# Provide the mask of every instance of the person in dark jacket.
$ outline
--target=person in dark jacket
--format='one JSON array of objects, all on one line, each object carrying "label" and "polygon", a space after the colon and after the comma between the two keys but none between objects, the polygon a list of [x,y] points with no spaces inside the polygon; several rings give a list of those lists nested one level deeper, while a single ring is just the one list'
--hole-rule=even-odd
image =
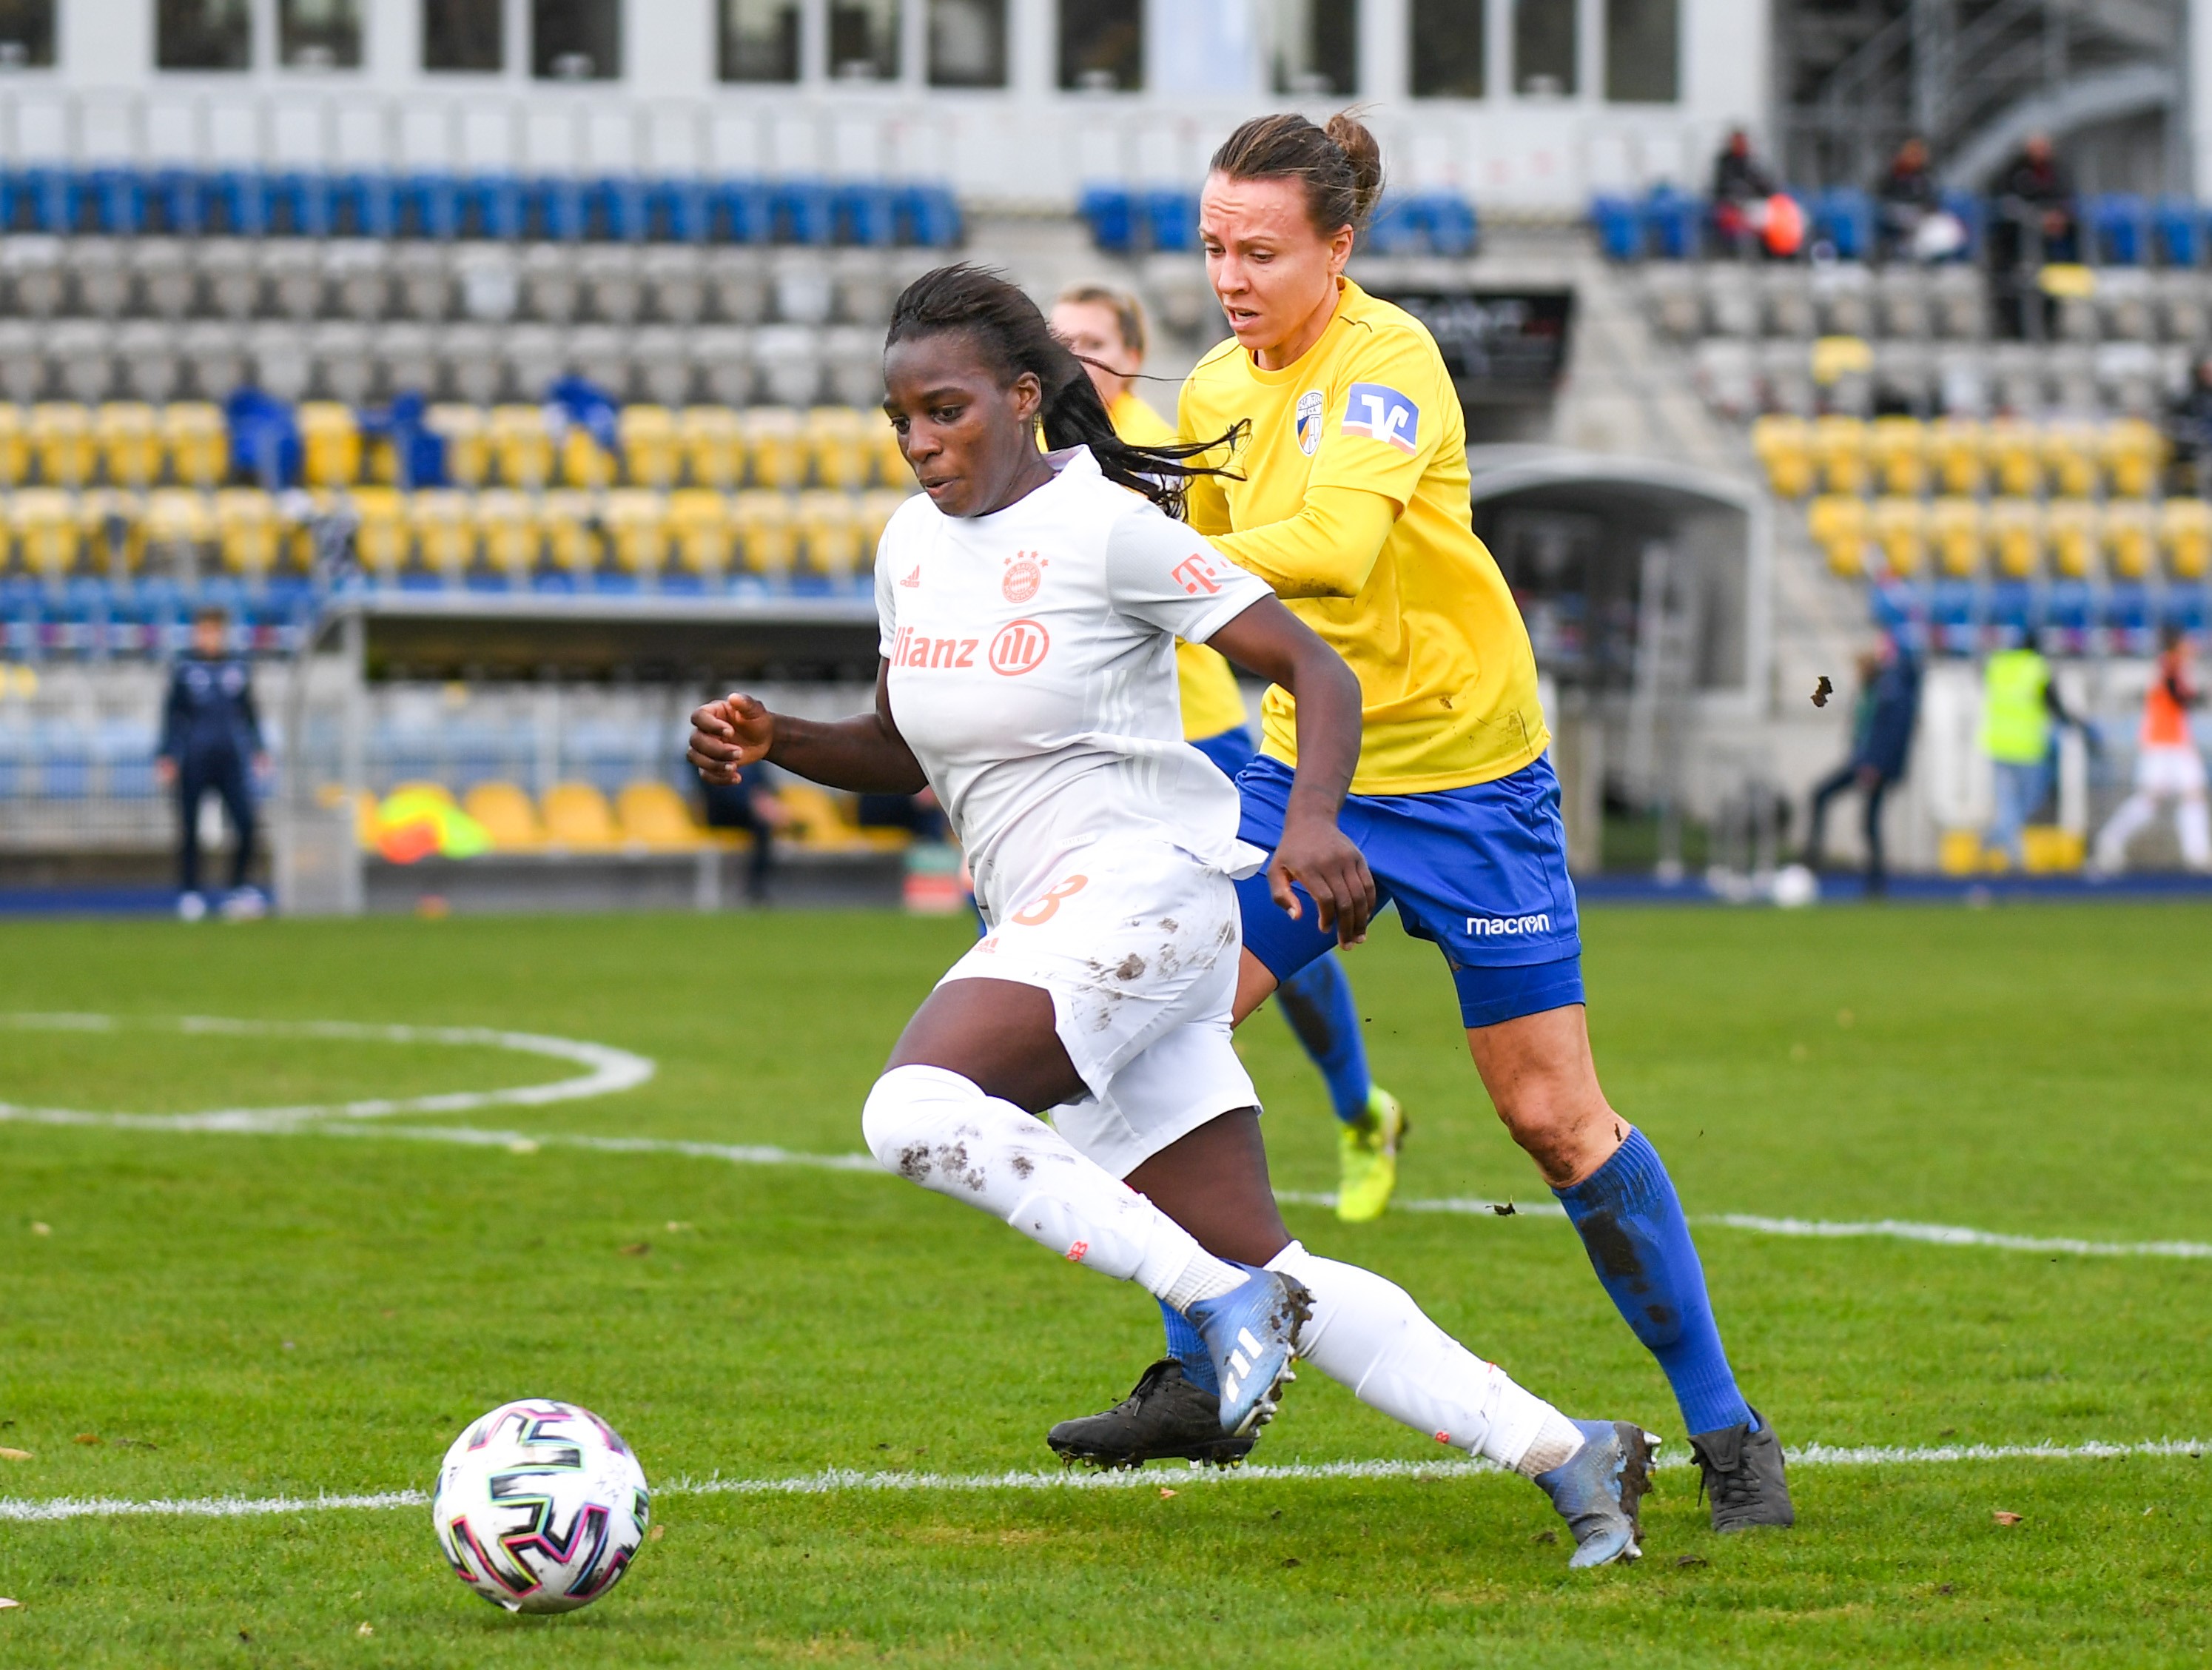
[{"label": "person in dark jacket", "polygon": [[1715,158],[1711,195],[1713,229],[1721,244],[1747,259],[1757,251],[1764,204],[1778,190],[1774,180],[1755,158],[1747,131],[1738,128],[1732,130]]},{"label": "person in dark jacket", "polygon": [[200,888],[199,810],[208,792],[218,795],[236,833],[229,891],[222,902],[222,914],[234,919],[258,917],[265,911],[264,897],[247,882],[257,832],[252,777],[269,769],[247,665],[228,651],[228,616],[220,608],[202,608],[194,618],[191,652],[176,664],[167,693],[155,765],[157,779],[177,789],[180,889],[178,914],[191,922],[204,917],[209,904]]},{"label": "person in dark jacket", "polygon": [[2049,338],[2056,315],[2055,302],[2039,290],[2039,268],[2047,264],[2074,262],[2079,256],[2072,181],[2047,136],[2033,133],[1996,179],[1987,247],[1996,302],[1999,334],[2014,338],[2027,337],[2033,324],[2041,340]]},{"label": "person in dark jacket", "polygon": [[1879,894],[1887,885],[1880,818],[1885,795],[1904,776],[1917,716],[1920,682],[1918,661],[1893,635],[1880,649],[1860,658],[1860,687],[1854,710],[1851,753],[1844,764],[1814,789],[1805,863],[1816,871],[1821,867],[1826,817],[1831,801],[1848,789],[1857,789],[1863,796],[1867,892]]},{"label": "person in dark jacket", "polygon": [[1925,141],[1917,135],[1905,140],[1875,186],[1883,255],[1888,258],[1909,258],[1915,253],[1915,243],[1924,221],[1942,210],[1941,193]]}]

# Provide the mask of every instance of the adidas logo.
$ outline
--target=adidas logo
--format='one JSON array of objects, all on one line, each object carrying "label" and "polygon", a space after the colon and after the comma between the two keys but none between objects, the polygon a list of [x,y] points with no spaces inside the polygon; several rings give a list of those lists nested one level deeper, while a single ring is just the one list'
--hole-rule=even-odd
[{"label": "adidas logo", "polygon": [[897,582],[902,588],[919,588],[921,582],[921,572],[918,562],[909,573]]}]

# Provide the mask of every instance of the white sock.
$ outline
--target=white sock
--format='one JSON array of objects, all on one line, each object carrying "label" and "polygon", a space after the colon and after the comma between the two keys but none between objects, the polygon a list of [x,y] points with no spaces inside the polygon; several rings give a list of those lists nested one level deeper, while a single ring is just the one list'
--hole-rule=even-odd
[{"label": "white sock", "polygon": [[2139,792],[2132,795],[2116,810],[2096,839],[2096,860],[2100,869],[2118,871],[2125,863],[2126,848],[2135,834],[2152,822],[2156,815],[2157,803],[2153,797]]},{"label": "white sock", "polygon": [[2208,818],[2207,800],[2199,795],[2182,797],[2177,813],[2179,836],[2185,862],[2193,869],[2202,869],[2212,865],[2212,818]]},{"label": "white sock", "polygon": [[1237,1268],[1212,1256],[1147,1199],[1079,1152],[1051,1127],[1009,1102],[987,1096],[972,1081],[945,1069],[915,1065],[892,1069],[878,1080],[863,1110],[864,1137],[880,1164],[921,1186],[991,1212],[1029,1238],[1070,1260],[1136,1283],[1179,1311],[1233,1289],[1249,1278]]},{"label": "white sock", "polygon": [[1313,1255],[1295,1241],[1268,1264],[1304,1284],[1312,1295],[1313,1312],[1301,1335],[1300,1355],[1368,1405],[1415,1429],[1532,1478],[1568,1460],[1583,1445],[1579,1430],[1553,1407],[1518,1386],[1498,1367],[1475,1357],[1434,1324],[1402,1289],[1367,1270]]}]

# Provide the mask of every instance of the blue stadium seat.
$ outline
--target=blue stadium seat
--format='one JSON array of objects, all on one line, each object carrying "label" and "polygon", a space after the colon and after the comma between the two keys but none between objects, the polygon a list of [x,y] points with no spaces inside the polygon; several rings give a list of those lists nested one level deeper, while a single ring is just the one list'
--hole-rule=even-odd
[{"label": "blue stadium seat", "polygon": [[733,178],[716,180],[706,186],[707,238],[711,241],[754,245],[769,243],[775,233],[775,218],[769,189],[763,183],[751,180]]},{"label": "blue stadium seat", "polygon": [[2191,634],[2202,633],[2206,625],[2207,614],[2205,593],[2202,583],[2175,582],[2166,588],[2159,601],[2158,615],[2161,626],[2172,625]]},{"label": "blue stadium seat", "polygon": [[826,182],[811,180],[790,180],[772,184],[768,189],[771,222],[775,241],[805,245],[827,245],[833,241],[836,231],[832,192]]},{"label": "blue stadium seat", "polygon": [[889,186],[872,184],[847,184],[837,186],[832,193],[832,210],[835,235],[838,242],[868,247],[889,247],[896,238],[896,198]]},{"label": "blue stadium seat", "polygon": [[2192,199],[2168,195],[2159,198],[2152,210],[2153,244],[2160,262],[2170,268],[2194,268],[2201,264],[2204,243],[2204,230],[2201,210]]},{"label": "blue stadium seat", "polygon": [[544,175],[524,181],[520,192],[522,236],[559,242],[580,241],[585,233],[585,199],[582,182],[569,175]]},{"label": "blue stadium seat", "polygon": [[1419,215],[1425,225],[1431,249],[1439,255],[1455,257],[1472,256],[1480,242],[1480,223],[1474,205],[1453,192],[1434,192],[1419,199]]},{"label": "blue stadium seat", "polygon": [[337,174],[331,179],[331,229],[337,235],[387,240],[396,233],[398,222],[398,189],[397,182],[382,172],[362,171]]},{"label": "blue stadium seat", "polygon": [[1644,252],[1650,256],[1669,260],[1694,259],[1699,252],[1705,216],[1704,203],[1662,183],[1648,192],[1643,209]]},{"label": "blue stadium seat", "polygon": [[2093,257],[2103,265],[2137,267],[2147,263],[2151,239],[2149,209],[2142,198],[2133,193],[2112,192],[2092,197],[2086,206]]},{"label": "blue stadium seat", "polygon": [[145,229],[148,180],[135,169],[118,166],[105,166],[93,168],[85,178],[94,226],[100,232],[115,236],[135,236]]},{"label": "blue stadium seat", "polygon": [[1152,249],[1170,252],[1190,252],[1197,247],[1197,193],[1177,189],[1158,188],[1145,191],[1139,200],[1139,225],[1144,241]]},{"label": "blue stadium seat", "polygon": [[647,235],[646,191],[643,182],[631,174],[600,176],[588,182],[583,188],[582,236],[589,239],[617,242],[641,241]]},{"label": "blue stadium seat", "polygon": [[1374,209],[1366,231],[1365,242],[1370,252],[1382,256],[1414,253],[1426,247],[1426,236],[1418,210],[1418,200],[1398,195],[1385,195]]},{"label": "blue stadium seat", "polygon": [[267,178],[257,168],[237,168],[217,170],[206,177],[206,187],[210,230],[239,237],[260,237],[270,231],[270,195]]},{"label": "blue stadium seat", "polygon": [[702,241],[709,235],[710,220],[708,191],[703,180],[687,176],[655,179],[643,186],[642,206],[646,238],[656,241],[692,243]]},{"label": "blue stadium seat", "polygon": [[2001,579],[1989,583],[1981,613],[1985,623],[2026,634],[2039,625],[2043,618],[2034,583],[2015,579]]},{"label": "blue stadium seat", "polygon": [[451,240],[459,235],[460,193],[457,183],[450,174],[435,171],[422,171],[409,174],[398,183],[397,192],[397,227],[401,236],[441,241]]},{"label": "blue stadium seat", "polygon": [[78,177],[64,165],[34,165],[9,172],[12,202],[8,223],[10,228],[65,236],[80,229],[82,201]]},{"label": "blue stadium seat", "polygon": [[1607,259],[1624,263],[1635,261],[1643,255],[1643,223],[1639,208],[1631,198],[1601,194],[1592,198],[1589,217],[1598,237],[1601,250]]},{"label": "blue stadium seat", "polygon": [[1863,190],[1850,186],[1824,190],[1814,198],[1811,217],[1813,239],[1828,242],[1838,260],[1863,261],[1870,256],[1874,240],[1875,213],[1872,201]]},{"label": "blue stadium seat", "polygon": [[950,248],[962,242],[963,225],[957,198],[949,187],[937,185],[908,185],[896,188],[894,205],[897,235],[901,241],[927,247]]},{"label": "blue stadium seat", "polygon": [[197,235],[206,225],[205,192],[198,172],[182,168],[167,168],[155,172],[149,199],[149,229],[179,236]]},{"label": "blue stadium seat", "polygon": [[1960,262],[1970,262],[1978,259],[1981,253],[1987,230],[1987,204],[1979,195],[1969,192],[1953,190],[1942,193],[1942,207],[1957,219],[1966,232],[1966,242],[1953,259]]},{"label": "blue stadium seat", "polygon": [[1104,253],[1123,254],[1132,252],[1135,240],[1135,217],[1132,196],[1126,188],[1108,185],[1096,185],[1084,188],[1079,199],[1079,211],[1090,226],[1095,244]]},{"label": "blue stadium seat", "polygon": [[1980,586],[1970,579],[1942,578],[1932,582],[1928,591],[1927,616],[1938,648],[1947,653],[1972,654],[1977,646],[1984,600]]},{"label": "blue stadium seat", "polygon": [[274,175],[267,183],[270,230],[299,236],[321,238],[330,235],[334,222],[333,193],[331,176],[319,171],[290,171]]}]

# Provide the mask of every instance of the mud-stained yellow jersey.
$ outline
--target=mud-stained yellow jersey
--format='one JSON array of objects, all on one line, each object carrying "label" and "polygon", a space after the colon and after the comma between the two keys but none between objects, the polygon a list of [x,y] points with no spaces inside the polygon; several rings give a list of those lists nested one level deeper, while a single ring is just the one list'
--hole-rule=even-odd
[{"label": "mud-stained yellow jersey", "polygon": [[[1183,385],[1177,429],[1184,440],[1208,440],[1246,422],[1250,433],[1229,460],[1237,476],[1196,478],[1188,495],[1188,521],[1236,561],[1270,582],[1292,611],[1341,654],[1361,680],[1364,708],[1363,753],[1351,789],[1361,795],[1412,794],[1500,779],[1536,760],[1548,746],[1532,649],[1516,604],[1493,558],[1472,531],[1463,413],[1431,333],[1411,315],[1341,279],[1339,308],[1318,343],[1289,368],[1264,371],[1232,338],[1204,357]],[[1278,686],[1263,703],[1264,753],[1296,764],[1294,704]]]},{"label": "mud-stained yellow jersey", "polygon": [[[1248,725],[1248,714],[1232,669],[1218,653],[1205,646],[1178,642],[1176,658],[1185,740],[1206,739]],[[1176,429],[1134,393],[1125,391],[1108,409],[1116,433],[1123,440],[1139,446],[1174,442]]]}]

